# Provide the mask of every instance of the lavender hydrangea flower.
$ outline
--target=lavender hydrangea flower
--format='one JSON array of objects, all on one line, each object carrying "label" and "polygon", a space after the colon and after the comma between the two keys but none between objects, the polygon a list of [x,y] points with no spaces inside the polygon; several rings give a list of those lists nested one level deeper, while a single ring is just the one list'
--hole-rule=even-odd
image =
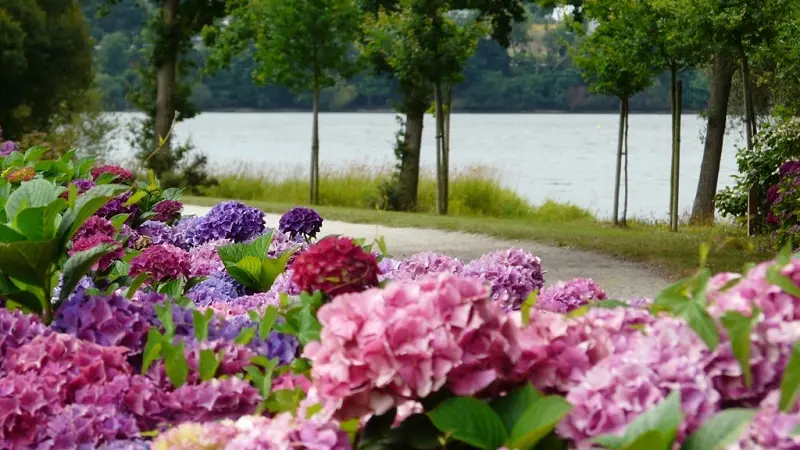
[{"label": "lavender hydrangea flower", "polygon": [[215,302],[228,300],[239,296],[236,286],[222,278],[212,276],[191,288],[186,296],[191,299],[196,306],[205,307],[210,305]]},{"label": "lavender hydrangea flower", "polygon": [[155,215],[153,220],[167,223],[171,223],[179,219],[183,209],[183,205],[180,201],[172,200],[162,200],[155,205],[154,209]]},{"label": "lavender hydrangea flower", "polygon": [[[75,186],[77,195],[80,195],[86,192],[95,186],[94,181],[87,179],[79,179],[68,183]],[[69,191],[67,190],[61,194],[61,198],[67,199],[69,195]]]},{"label": "lavender hydrangea flower", "polygon": [[[83,296],[84,292],[88,289],[97,288],[91,278],[84,276],[79,281],[77,285],[73,291],[68,298],[68,300],[75,296]],[[52,302],[56,304],[59,300],[59,298],[63,284],[63,275],[59,277],[59,281],[57,285],[53,290]]]},{"label": "lavender hydrangea flower", "polygon": [[271,230],[273,233],[273,237],[268,252],[268,256],[271,258],[276,258],[288,251],[294,251],[294,252],[289,259],[289,264],[292,262],[296,255],[308,248],[308,244],[305,240],[291,237],[287,234],[276,230]]},{"label": "lavender hydrangea flower", "polygon": [[110,200],[96,212],[96,215],[109,219],[110,219],[119,214],[131,214],[126,222],[130,223],[133,222],[140,211],[140,208],[136,205],[124,206],[133,193],[130,192],[125,192],[119,196]]},{"label": "lavender hydrangea flower", "polygon": [[41,442],[39,448],[66,449],[71,449],[95,447],[100,443],[109,440],[131,438],[137,436],[139,432],[134,419],[129,415],[118,411],[116,407],[107,405],[92,405],[72,404],[63,409],[60,413],[50,419],[42,431]]},{"label": "lavender hydrangea flower", "polygon": [[[246,347],[250,349],[255,353],[270,358],[278,358],[281,364],[287,364],[296,357],[299,343],[296,337],[275,332],[271,332],[266,339],[257,334]],[[243,329],[249,327],[257,330],[258,325],[251,320],[248,316],[243,315],[229,318],[223,322],[218,331],[209,334],[209,339],[220,339],[224,341],[232,341],[240,334]]]},{"label": "lavender hydrangea flower", "polygon": [[0,361],[4,360],[7,353],[20,347],[31,341],[34,337],[47,333],[48,329],[40,322],[36,316],[25,314],[19,311],[12,311],[2,308],[0,311]]},{"label": "lavender hydrangea flower", "polygon": [[446,273],[458,274],[464,271],[464,264],[457,259],[443,254],[431,252],[418,253],[398,262],[390,271],[383,272],[391,267],[384,266],[381,270],[383,274],[380,280],[387,279],[395,281],[412,281],[428,275],[436,275]]},{"label": "lavender hydrangea flower", "polygon": [[217,248],[232,243],[228,240],[214,240],[193,248],[190,251],[190,260],[191,274],[194,276],[207,276],[225,271],[224,266],[218,254]]},{"label": "lavender hydrangea flower", "polygon": [[244,242],[261,234],[265,229],[265,216],[263,212],[255,208],[250,207],[236,201],[228,201],[217,204],[203,217],[198,222],[190,237],[191,243],[196,246],[212,240],[229,239],[235,242]]},{"label": "lavender hydrangea flower", "polygon": [[18,150],[19,148],[17,143],[13,141],[8,140],[0,143],[0,156],[5,157]]},{"label": "lavender hydrangea flower", "polygon": [[778,450],[795,450],[800,448],[800,437],[794,432],[800,424],[800,411],[797,404],[788,412],[782,412],[779,408],[780,390],[775,390],[770,393],[761,404],[755,417],[737,444],[730,446],[728,450],[761,450],[765,449]]},{"label": "lavender hydrangea flower", "polygon": [[141,224],[135,231],[140,235],[146,236],[150,238],[151,244],[155,245],[164,244],[168,244],[180,248],[183,243],[183,240],[179,233],[172,227],[162,222],[149,220]]},{"label": "lavender hydrangea flower", "polygon": [[142,439],[130,439],[128,440],[116,440],[107,442],[101,445],[98,450],[150,450],[150,442],[146,441]]},{"label": "lavender hydrangea flower", "polygon": [[300,236],[308,238],[314,238],[321,229],[323,221],[322,217],[313,209],[302,207],[294,207],[281,216],[279,223],[279,231],[287,234],[292,238]]},{"label": "lavender hydrangea flower", "polygon": [[560,313],[566,313],[585,305],[593,301],[607,299],[605,292],[600,288],[594,280],[587,278],[576,278],[566,282],[560,281],[553,285],[541,290],[536,303],[537,308]]},{"label": "lavender hydrangea flower", "polygon": [[541,266],[541,259],[521,249],[497,250],[469,263],[462,272],[464,276],[480,278],[491,284],[493,301],[499,302],[505,309],[518,309],[530,293],[537,289],[541,289],[544,283],[544,272]]},{"label": "lavender hydrangea flower", "polygon": [[193,247],[201,243],[195,243],[194,235],[197,226],[201,220],[198,216],[188,216],[184,217],[174,224],[174,228],[177,234],[180,238],[182,242],[182,245],[175,245],[189,251]]}]

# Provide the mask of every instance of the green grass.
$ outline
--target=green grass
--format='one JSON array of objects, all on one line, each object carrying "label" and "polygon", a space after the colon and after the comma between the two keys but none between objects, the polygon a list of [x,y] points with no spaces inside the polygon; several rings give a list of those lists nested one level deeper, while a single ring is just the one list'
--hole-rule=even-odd
[{"label": "green grass", "polygon": [[[671,233],[663,224],[634,222],[626,229],[617,228],[592,218],[574,207],[549,202],[539,208],[531,207],[529,214],[520,218],[475,217],[465,216],[441,216],[425,213],[410,213],[379,211],[374,209],[321,206],[314,207],[324,218],[355,223],[373,223],[399,227],[431,228],[484,234],[514,240],[529,240],[553,245],[593,251],[621,259],[645,264],[667,278],[674,279],[689,275],[697,268],[700,243],[713,242],[720,244],[726,240],[726,245],[716,245],[709,256],[708,264],[713,271],[740,271],[747,262],[756,262],[772,257],[768,243],[747,239],[738,228],[720,226],[713,228],[683,228],[677,233]],[[305,202],[296,200],[288,201],[281,195],[275,195],[273,202],[249,200],[243,196],[230,195],[225,198],[238,198],[267,212],[280,213]],[[185,203],[208,206],[221,202],[222,198],[198,197],[187,197]],[[323,183],[321,193],[326,189]]]}]

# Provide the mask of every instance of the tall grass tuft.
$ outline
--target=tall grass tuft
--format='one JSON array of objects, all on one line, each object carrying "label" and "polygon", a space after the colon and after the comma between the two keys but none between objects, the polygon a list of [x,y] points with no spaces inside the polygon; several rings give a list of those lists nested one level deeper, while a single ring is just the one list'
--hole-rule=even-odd
[{"label": "tall grass tuft", "polygon": [[[450,182],[450,214],[457,216],[472,216],[539,220],[545,222],[595,221],[593,215],[588,211],[577,206],[549,201],[540,206],[534,206],[512,190],[502,186],[499,180],[501,175],[495,170],[479,166],[452,171]],[[220,171],[216,175],[220,185],[206,188],[202,194],[211,197],[296,204],[306,204],[308,197],[307,171],[298,166],[281,169],[273,166],[268,166],[255,170],[242,163]],[[350,165],[343,168],[324,166],[320,168],[320,205],[357,208],[369,208],[376,203],[376,197],[380,191],[379,186],[391,176],[391,166]],[[435,213],[436,184],[434,171],[427,168],[421,171],[418,195],[418,212]]]}]

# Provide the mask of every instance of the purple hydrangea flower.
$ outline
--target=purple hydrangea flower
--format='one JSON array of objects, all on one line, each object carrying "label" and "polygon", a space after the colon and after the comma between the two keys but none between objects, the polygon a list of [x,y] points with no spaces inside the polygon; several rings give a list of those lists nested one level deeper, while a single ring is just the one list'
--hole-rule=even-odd
[{"label": "purple hydrangea flower", "polygon": [[191,242],[195,246],[214,240],[229,239],[235,242],[244,242],[261,234],[265,229],[265,216],[263,212],[255,208],[250,207],[236,201],[228,201],[217,204],[203,217],[199,221],[189,237]]},{"label": "purple hydrangea flower", "polygon": [[294,207],[281,216],[279,223],[279,231],[287,234],[292,238],[300,236],[308,238],[314,238],[321,229],[323,220],[319,214],[312,209],[303,207]]},{"label": "purple hydrangea flower", "polygon": [[663,318],[655,322],[628,351],[611,356],[601,361],[588,372],[580,384],[570,390],[566,398],[573,406],[572,412],[557,426],[559,434],[575,442],[578,448],[584,448],[593,438],[603,434],[622,434],[629,423],[664,400],[675,390],[679,390],[684,421],[679,428],[678,441],[682,441],[720,408],[720,395],[714,389],[712,380],[703,372],[701,362],[706,353],[704,344],[685,322],[671,318]]},{"label": "purple hydrangea flower", "polygon": [[162,222],[149,220],[144,222],[136,229],[136,233],[150,238],[151,244],[155,245],[164,244],[168,244],[180,248],[183,243],[182,236],[172,227]]},{"label": "purple hydrangea flower", "polygon": [[168,223],[171,223],[179,219],[183,209],[183,205],[180,201],[172,200],[162,200],[155,205],[154,209],[155,215],[152,220]]},{"label": "purple hydrangea flower", "polygon": [[[28,343],[35,337],[39,335],[47,334],[48,329],[39,321],[38,317],[17,311],[12,311],[2,308],[0,311],[0,361],[4,360],[7,353],[16,349]],[[0,370],[1,375],[3,370]]]},{"label": "purple hydrangea flower", "polygon": [[[257,334],[246,347],[255,353],[270,358],[278,358],[281,364],[286,364],[292,361],[296,357],[299,346],[299,342],[295,336],[283,334],[275,332],[271,332],[269,336],[265,339]],[[219,339],[223,341],[233,341],[241,332],[245,328],[249,327],[257,330],[258,325],[251,320],[247,315],[229,317],[222,323],[219,329],[209,334],[209,339],[214,340]]]},{"label": "purple hydrangea flower", "polygon": [[205,307],[210,305],[215,302],[228,300],[239,296],[237,289],[233,284],[222,278],[213,276],[192,287],[187,294],[187,297],[191,299],[197,307]]},{"label": "purple hydrangea flower", "polygon": [[195,243],[194,235],[197,226],[201,220],[198,216],[188,216],[181,219],[174,225],[174,229],[182,241],[182,245],[176,245],[179,247],[188,250],[201,243]]},{"label": "purple hydrangea flower", "polygon": [[732,450],[761,450],[765,449],[778,450],[795,450],[800,448],[800,437],[794,432],[800,424],[800,411],[797,404],[787,412],[781,412],[779,408],[780,390],[775,390],[770,393],[761,404],[755,417],[739,441],[737,445],[728,447]]},{"label": "purple hydrangea flower", "polygon": [[0,143],[0,156],[5,157],[18,150],[19,148],[17,143],[13,141],[8,140]]},{"label": "purple hydrangea flower", "polygon": [[[76,188],[77,195],[80,195],[86,192],[95,186],[94,181],[87,179],[79,179],[71,182],[68,184],[74,185]],[[69,195],[69,191],[67,190],[61,194],[61,198],[67,199]]]},{"label": "purple hydrangea flower", "polygon": [[533,290],[541,289],[544,283],[544,272],[539,258],[521,249],[497,250],[471,262],[465,267],[462,273],[464,276],[480,278],[490,283],[492,290],[492,300],[498,302],[506,309],[518,309]]},{"label": "purple hydrangea flower", "polygon": [[800,174],[800,161],[786,161],[780,166],[779,171],[780,176],[783,177],[789,174]]},{"label": "purple hydrangea flower", "polygon": [[271,230],[273,233],[273,237],[268,252],[268,256],[271,258],[276,258],[288,251],[294,251],[288,261],[289,261],[287,265],[291,263],[298,254],[308,248],[308,243],[301,239],[294,239],[288,234],[275,230]]},{"label": "purple hydrangea flower", "polygon": [[391,266],[383,265],[381,280],[388,279],[395,281],[412,281],[428,275],[436,275],[445,273],[460,274],[464,269],[464,264],[457,259],[446,255],[433,252],[421,252],[413,255],[403,260],[398,262],[389,270]]},{"label": "purple hydrangea flower", "polygon": [[[77,285],[73,291],[68,298],[68,300],[75,296],[83,296],[85,291],[92,288],[97,288],[91,278],[84,276],[79,281]],[[63,275],[59,276],[59,281],[57,285],[53,290],[52,302],[55,304],[60,300],[58,298],[60,295],[63,284]]]},{"label": "purple hydrangea flower", "polygon": [[128,440],[118,440],[110,441],[106,443],[101,445],[97,450],[150,450],[150,442],[140,439],[130,439]]},{"label": "purple hydrangea flower", "polygon": [[190,272],[189,253],[177,247],[167,244],[149,246],[133,259],[130,263],[130,268],[129,273],[133,278],[141,273],[148,273],[151,279],[157,282],[161,282],[177,278],[181,276],[188,277]]},{"label": "purple hydrangea flower", "polygon": [[137,436],[139,432],[134,419],[129,415],[118,411],[116,407],[107,405],[91,405],[73,404],[66,407],[60,413],[49,419],[46,425],[41,432],[40,448],[62,449],[95,448],[99,443],[109,440],[131,438]]},{"label": "purple hydrangea flower", "polygon": [[119,295],[103,296],[88,296],[82,294],[74,295],[58,309],[53,328],[57,331],[68,333],[86,341],[105,346],[122,346],[131,349],[130,354],[137,354],[142,351],[154,312],[149,306],[128,300]]},{"label": "purple hydrangea flower", "polygon": [[536,307],[545,310],[561,313],[566,313],[585,305],[593,301],[607,299],[605,292],[600,288],[594,280],[587,278],[576,278],[566,282],[560,281],[553,285],[546,288],[542,289],[538,296]]},{"label": "purple hydrangea flower", "polygon": [[125,192],[119,196],[110,200],[96,212],[96,215],[109,219],[110,219],[119,214],[130,214],[126,222],[129,223],[133,222],[140,211],[138,205],[123,206],[133,194],[130,192]]}]

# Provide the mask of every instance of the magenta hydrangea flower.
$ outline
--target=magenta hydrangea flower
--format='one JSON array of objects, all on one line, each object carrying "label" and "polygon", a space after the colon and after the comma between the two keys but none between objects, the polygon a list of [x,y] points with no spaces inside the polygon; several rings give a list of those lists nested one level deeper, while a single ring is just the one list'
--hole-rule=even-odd
[{"label": "magenta hydrangea flower", "polygon": [[595,281],[589,278],[576,278],[566,282],[560,281],[553,285],[546,288],[542,289],[538,296],[535,306],[540,309],[561,313],[567,313],[587,304],[594,301],[603,300],[607,299],[606,293],[599,287]]},{"label": "magenta hydrangea flower", "polygon": [[96,215],[109,219],[110,219],[117,215],[124,214],[130,214],[126,223],[132,223],[140,211],[140,208],[136,205],[125,206],[125,204],[133,194],[130,192],[125,192],[119,196],[110,200],[96,212]]},{"label": "magenta hydrangea flower", "polygon": [[[621,307],[612,309],[604,308],[590,309],[587,313],[579,317],[569,318],[559,313],[535,309],[530,310],[530,322],[528,326],[521,326],[519,340],[522,353],[515,369],[516,378],[521,381],[529,381],[540,390],[564,394],[584,380],[590,370],[601,361],[609,357],[629,350],[641,333],[640,328],[653,322],[654,318],[645,310]],[[514,318],[520,318],[515,313]]]},{"label": "magenta hydrangea flower", "polygon": [[794,432],[800,424],[800,411],[797,404],[788,412],[783,412],[778,408],[780,396],[780,390],[774,390],[762,402],[756,415],[748,428],[741,437],[738,443],[730,447],[730,450],[761,450],[765,449],[776,450],[795,450],[800,448],[800,437]]},{"label": "magenta hydrangea flower", "polygon": [[51,374],[44,376],[31,376],[27,374],[12,374],[0,377],[0,444],[4,444],[3,448],[35,448],[38,433],[45,425],[53,414],[60,410],[62,402],[57,389],[58,383],[58,378]]},{"label": "magenta hydrangea flower", "polygon": [[393,267],[384,264],[381,270],[382,275],[381,279],[390,279],[396,281],[412,281],[424,276],[444,274],[460,274],[464,269],[464,264],[459,260],[440,253],[430,252],[421,252],[413,255],[396,263]]},{"label": "magenta hydrangea flower", "polygon": [[230,240],[214,240],[193,248],[189,251],[190,257],[191,276],[208,276],[225,270],[224,266],[217,251],[218,247],[230,244]]},{"label": "magenta hydrangea flower", "polygon": [[111,237],[103,234],[94,234],[90,236],[81,238],[73,242],[72,247],[69,252],[70,256],[82,251],[90,250],[100,245],[107,244],[111,246],[111,251],[102,257],[92,266],[92,270],[99,270],[104,271],[110,267],[114,261],[118,260],[124,257],[125,253],[121,245]]},{"label": "magenta hydrangea flower", "polygon": [[129,184],[136,180],[132,172],[119,166],[111,165],[102,165],[96,167],[91,170],[92,177],[96,180],[101,174],[110,174],[115,177],[114,182],[119,183]]},{"label": "magenta hydrangea flower", "polygon": [[263,233],[266,227],[264,213],[258,209],[249,207],[237,201],[226,201],[218,204],[199,220],[189,236],[191,243],[196,246],[214,240],[229,239],[235,242],[244,242]]},{"label": "magenta hydrangea flower", "polygon": [[152,220],[161,222],[170,223],[180,219],[183,209],[183,205],[180,201],[174,200],[162,200],[156,204],[153,210],[155,214]]},{"label": "magenta hydrangea flower", "polygon": [[68,333],[76,336],[81,339],[105,346],[122,346],[130,349],[130,354],[139,354],[143,349],[146,336],[151,326],[150,321],[154,314],[153,306],[127,300],[120,295],[102,296],[87,296],[82,294],[73,296],[59,308],[54,322],[52,326],[57,331]]},{"label": "magenta hydrangea flower", "polygon": [[169,244],[152,245],[145,249],[130,262],[130,269],[129,273],[131,277],[135,277],[141,273],[148,273],[151,279],[156,282],[161,282],[166,281],[180,277],[188,277],[190,273],[189,253],[185,251]]},{"label": "magenta hydrangea flower", "polygon": [[40,434],[40,443],[38,448],[45,449],[64,449],[95,448],[101,442],[138,436],[139,431],[134,419],[129,415],[117,410],[115,406],[103,405],[90,405],[74,404],[66,407],[60,412],[49,420],[46,425],[42,427]]},{"label": "magenta hydrangea flower", "polygon": [[338,418],[352,418],[371,413],[380,414],[405,401],[423,398],[447,385],[454,392],[460,395],[473,395],[504,381],[520,353],[516,340],[515,328],[509,323],[508,316],[488,302],[489,291],[479,280],[460,278],[450,274],[408,283],[393,283],[384,289],[370,289],[364,292],[338,296],[318,310],[318,318],[323,326],[320,342],[312,342],[305,347],[304,356],[312,361],[312,378],[321,398],[339,403]]},{"label": "magenta hydrangea flower", "polygon": [[[37,316],[26,314],[18,310],[13,312],[4,308],[0,308],[0,361],[4,360],[8,353],[26,344],[32,340],[37,336],[47,334],[48,330],[39,320]],[[0,376],[2,372],[0,369]]]},{"label": "magenta hydrangea flower", "polygon": [[591,439],[604,434],[622,434],[630,422],[665,399],[675,390],[679,390],[684,421],[678,430],[679,443],[720,408],[720,395],[714,390],[712,381],[702,370],[701,360],[707,352],[702,342],[686,323],[678,319],[662,318],[650,326],[628,351],[611,356],[601,361],[589,371],[581,382],[570,390],[566,398],[574,407],[557,428],[560,435],[573,441],[577,448],[591,448]]},{"label": "magenta hydrangea flower", "polygon": [[313,209],[302,207],[294,207],[282,215],[279,221],[279,232],[288,234],[292,238],[300,236],[306,238],[314,238],[321,229],[323,221],[322,217]]},{"label": "magenta hydrangea flower", "polygon": [[521,249],[497,250],[469,263],[464,269],[463,275],[477,278],[490,282],[492,289],[492,299],[507,309],[518,309],[530,293],[536,290],[541,289],[544,283],[543,272],[540,259]]},{"label": "magenta hydrangea flower", "polygon": [[113,239],[117,231],[111,221],[105,218],[96,215],[90,217],[76,232],[72,239],[76,241],[82,238],[87,238],[96,235],[102,235],[107,236]]},{"label": "magenta hydrangea flower", "polygon": [[232,377],[225,379],[213,379],[197,384],[188,384],[180,387],[169,395],[180,406],[179,410],[172,411],[174,421],[179,422],[191,420],[208,421],[230,418],[237,418],[243,415],[252,414],[263,400],[258,391],[249,382],[236,377]]}]

